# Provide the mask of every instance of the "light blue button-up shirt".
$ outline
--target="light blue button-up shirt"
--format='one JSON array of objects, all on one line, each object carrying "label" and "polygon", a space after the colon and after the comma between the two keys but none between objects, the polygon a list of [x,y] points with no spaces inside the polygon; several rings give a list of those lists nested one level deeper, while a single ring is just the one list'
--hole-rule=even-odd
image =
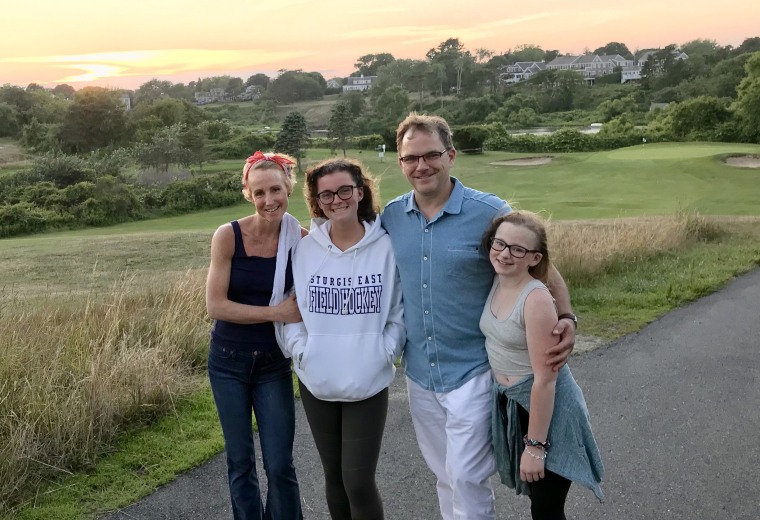
[{"label": "light blue button-up shirt", "polygon": [[479,328],[479,320],[493,280],[493,270],[486,251],[481,251],[480,240],[491,220],[497,215],[510,211],[508,204],[498,197],[466,187],[453,177],[454,188],[442,211],[430,221],[419,211],[411,191],[387,203],[380,219],[391,238],[399,270],[402,288],[407,339],[402,360],[408,377],[427,390],[446,392],[456,389],[473,377],[489,369],[484,337]]}]

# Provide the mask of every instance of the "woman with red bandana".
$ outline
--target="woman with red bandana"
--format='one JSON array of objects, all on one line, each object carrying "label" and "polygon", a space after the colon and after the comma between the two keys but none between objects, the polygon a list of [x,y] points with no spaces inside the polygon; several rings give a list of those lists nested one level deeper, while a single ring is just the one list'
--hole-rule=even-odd
[{"label": "woman with red bandana", "polygon": [[[286,212],[295,180],[291,170],[295,162],[283,154],[264,154],[258,151],[244,164],[242,180],[244,197],[254,205],[255,213],[219,227],[212,238],[211,259],[206,288],[206,305],[209,316],[213,318],[208,365],[211,387],[224,436],[233,516],[235,520],[299,520],[303,518],[292,454],[295,426],[294,398],[290,358],[280,349],[283,323],[299,322],[301,318],[294,296],[287,296],[293,285],[291,250],[306,232],[294,217]],[[267,500],[262,501],[255,463],[252,411],[256,417],[267,483]]]}]

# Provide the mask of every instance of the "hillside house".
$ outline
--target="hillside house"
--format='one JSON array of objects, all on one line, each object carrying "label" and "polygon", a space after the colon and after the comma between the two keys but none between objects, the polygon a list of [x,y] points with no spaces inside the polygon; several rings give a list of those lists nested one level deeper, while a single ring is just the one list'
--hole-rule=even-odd
[{"label": "hillside house", "polygon": [[351,77],[346,78],[346,83],[342,87],[343,92],[356,91],[362,91],[370,89],[374,83],[377,79],[377,76],[366,76],[362,75],[358,77],[349,76]]},{"label": "hillside house", "polygon": [[532,61],[528,61],[526,62],[517,62],[514,64],[505,66],[499,76],[499,81],[503,83],[511,84],[530,79],[535,74],[545,69],[547,64],[543,61],[538,62]]}]

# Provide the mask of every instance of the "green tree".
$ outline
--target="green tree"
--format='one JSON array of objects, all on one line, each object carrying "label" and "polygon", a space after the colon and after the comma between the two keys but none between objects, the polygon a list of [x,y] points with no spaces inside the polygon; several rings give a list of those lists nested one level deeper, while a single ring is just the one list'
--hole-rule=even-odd
[{"label": "green tree", "polygon": [[716,128],[730,120],[731,116],[726,101],[709,96],[700,96],[677,104],[669,110],[668,116],[671,131],[674,137],[698,140],[709,140],[714,138]]},{"label": "green tree", "polygon": [[256,73],[248,78],[245,83],[245,87],[254,86],[260,87],[261,92],[266,91],[268,87],[270,82],[270,78],[266,74],[260,73]]},{"label": "green tree", "polygon": [[165,174],[168,173],[169,169],[172,165],[189,165],[193,159],[187,149],[183,147],[182,134],[185,127],[180,123],[159,130],[148,142],[138,143],[135,147],[135,157],[139,165],[144,168],[152,168]]},{"label": "green tree", "polygon": [[280,103],[290,103],[298,101],[321,99],[323,96],[324,88],[316,78],[301,71],[285,71],[270,83],[269,91],[275,100]]},{"label": "green tree", "polygon": [[381,53],[377,54],[369,54],[359,57],[354,65],[356,70],[350,76],[376,76],[380,67],[388,64],[394,61],[395,59],[392,54],[386,53]]},{"label": "green tree", "polygon": [[66,99],[72,99],[76,91],[73,87],[67,84],[57,84],[52,90],[53,94],[59,97]]},{"label": "green tree", "polygon": [[629,60],[633,60],[633,55],[625,44],[620,42],[610,42],[605,45],[594,50],[593,53],[599,55],[615,55],[617,54]]},{"label": "green tree", "polygon": [[242,79],[238,77],[230,77],[225,88],[226,92],[231,95],[235,96],[240,94],[245,91],[245,87]]},{"label": "green tree", "polygon": [[760,143],[760,52],[755,52],[747,61],[745,67],[746,75],[737,88],[738,95],[736,100],[732,106],[732,110],[738,122],[743,138],[749,142]]},{"label": "green tree", "polygon": [[6,84],[0,87],[0,102],[13,106],[16,110],[19,128],[31,121],[32,95],[23,88]]},{"label": "green tree", "polygon": [[355,120],[350,107],[347,102],[340,102],[335,104],[332,110],[328,128],[328,137],[331,138],[331,150],[338,148],[342,150],[345,158],[346,152],[350,138],[352,137],[355,125]]},{"label": "green tree", "polygon": [[327,85],[326,86],[326,81],[322,74],[318,72],[308,72],[307,75],[317,81],[318,85],[319,84],[323,91],[326,89]]},{"label": "green tree", "polygon": [[748,53],[752,53],[760,51],[760,37],[752,37],[744,40],[740,46],[732,50],[732,55],[736,56],[742,54]]},{"label": "green tree", "polygon": [[185,151],[187,155],[186,160],[190,163],[197,164],[200,170],[203,171],[203,163],[208,160],[208,141],[206,131],[202,126],[195,126],[183,125],[182,129],[179,136],[181,146]]},{"label": "green tree", "polygon": [[511,57],[514,62],[523,62],[540,61],[544,60],[545,55],[545,51],[539,46],[531,44],[521,44],[516,46],[514,51],[511,52]]},{"label": "green tree", "polygon": [[57,137],[59,132],[59,125],[51,124],[43,124],[34,119],[31,122],[23,127],[20,141],[21,145],[33,152],[38,153],[60,150],[60,144]]},{"label": "green tree", "polygon": [[35,119],[39,122],[44,123],[63,123],[70,101],[56,96],[50,91],[37,89],[29,92],[29,98],[31,105],[27,115],[31,119]]},{"label": "green tree", "polygon": [[457,38],[450,38],[440,43],[437,47],[429,50],[426,54],[427,61],[431,64],[439,64],[444,67],[445,75],[443,90],[447,93],[458,88],[461,92],[461,79],[465,64],[464,54],[470,55],[465,49],[463,44]]},{"label": "green tree", "polygon": [[154,78],[145,83],[141,84],[135,92],[134,98],[136,106],[145,103],[151,103],[160,99],[163,97],[168,97],[173,85],[172,82],[165,80],[161,80]]},{"label": "green tree", "polygon": [[129,130],[126,113],[118,92],[98,87],[87,87],[78,91],[67,111],[60,133],[61,144],[64,151],[79,153],[119,145],[128,141],[129,137]]},{"label": "green tree", "polygon": [[710,83],[709,82],[710,93],[717,97],[725,97],[736,98],[737,94],[737,88],[745,75],[745,64],[751,55],[746,53],[735,57],[729,58],[719,62],[711,69],[709,77]]},{"label": "green tree", "polygon": [[357,91],[350,91],[341,95],[341,101],[347,104],[351,113],[355,118],[360,116],[364,113],[366,106],[365,96],[363,92]]},{"label": "green tree", "polygon": [[15,106],[9,104],[4,102],[0,102],[0,137],[15,137],[19,131],[18,111]]},{"label": "green tree", "polygon": [[392,85],[383,92],[376,100],[373,113],[369,125],[371,129],[377,132],[381,132],[388,127],[397,125],[409,111],[409,105],[410,101],[406,91],[400,85]]},{"label": "green tree", "polygon": [[302,171],[302,167],[301,160],[305,153],[304,149],[308,146],[309,140],[309,132],[304,116],[298,112],[293,111],[287,114],[284,120],[275,145],[275,150],[281,152],[288,154],[296,158],[298,171]]}]

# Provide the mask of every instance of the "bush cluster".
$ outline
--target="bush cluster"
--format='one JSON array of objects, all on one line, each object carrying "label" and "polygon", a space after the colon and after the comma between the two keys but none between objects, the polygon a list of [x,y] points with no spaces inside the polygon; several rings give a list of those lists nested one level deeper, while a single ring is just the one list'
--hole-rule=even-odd
[{"label": "bush cluster", "polygon": [[115,158],[91,156],[87,158],[57,154],[40,157],[31,168],[6,175],[0,187],[0,238],[36,233],[58,229],[109,225],[161,215],[173,215],[231,205],[241,201],[239,173],[235,172],[223,172],[195,177],[189,180],[174,182],[164,187],[145,187],[128,183],[121,177]]},{"label": "bush cluster", "polygon": [[[377,134],[369,134],[371,135],[353,136],[348,139],[348,148],[359,150],[376,150],[379,145],[385,142],[382,135]],[[324,137],[319,137],[310,139],[311,148],[323,148],[330,149],[333,139]]]},{"label": "bush cluster", "polygon": [[227,141],[210,145],[210,154],[213,159],[238,159],[248,157],[258,150],[264,151],[264,152],[273,150],[278,135],[274,133],[249,133],[231,139]]},{"label": "bush cluster", "polygon": [[524,134],[520,135],[510,135],[502,128],[497,130],[495,125],[489,125],[490,135],[484,142],[484,148],[491,150],[526,153],[553,153],[590,152],[608,150],[641,144],[644,137],[649,142],[656,140],[636,131],[618,134],[585,134],[576,130],[568,129],[561,129],[550,135],[545,136]]}]

